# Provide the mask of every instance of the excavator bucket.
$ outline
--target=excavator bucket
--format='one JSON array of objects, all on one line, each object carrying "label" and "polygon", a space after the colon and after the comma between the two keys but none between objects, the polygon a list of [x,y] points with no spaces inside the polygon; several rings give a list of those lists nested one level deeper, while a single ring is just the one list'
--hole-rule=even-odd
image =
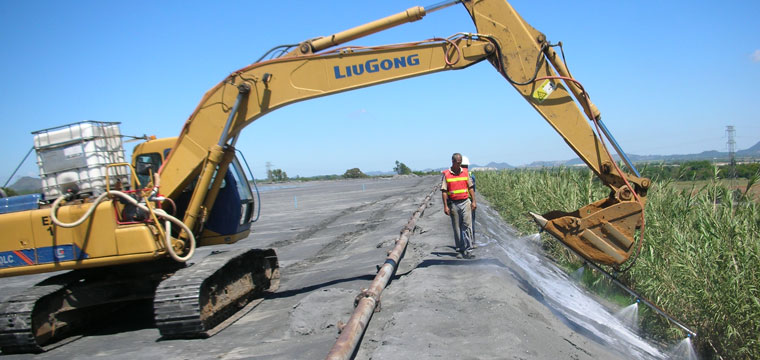
[{"label": "excavator bucket", "polygon": [[641,204],[633,201],[625,202],[619,202],[611,204],[609,199],[602,199],[571,213],[554,211],[541,215],[530,213],[539,226],[555,237],[572,250],[582,257],[597,264],[612,265],[620,265],[629,259],[635,241],[634,237],[635,229],[641,226],[640,221],[643,208]]}]

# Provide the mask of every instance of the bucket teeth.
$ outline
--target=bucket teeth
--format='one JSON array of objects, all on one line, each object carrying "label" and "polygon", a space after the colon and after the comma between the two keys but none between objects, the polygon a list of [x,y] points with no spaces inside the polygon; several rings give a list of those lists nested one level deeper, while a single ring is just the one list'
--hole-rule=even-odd
[{"label": "bucket teeth", "polygon": [[536,223],[541,227],[541,230],[544,230],[545,227],[548,222],[548,220],[541,215],[531,212],[528,213],[533,217],[533,218]]}]

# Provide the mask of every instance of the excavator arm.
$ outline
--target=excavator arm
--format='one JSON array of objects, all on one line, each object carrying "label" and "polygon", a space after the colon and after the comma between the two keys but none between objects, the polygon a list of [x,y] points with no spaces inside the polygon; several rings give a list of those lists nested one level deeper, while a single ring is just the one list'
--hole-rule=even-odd
[{"label": "excavator arm", "polygon": [[[610,265],[619,265],[628,260],[633,247],[635,230],[642,225],[648,179],[622,172],[590,124],[601,124],[601,116],[579,83],[573,78],[544,35],[529,25],[503,0],[469,0],[444,3],[428,10],[418,7],[333,35],[302,42],[292,51],[280,57],[258,62],[234,72],[207,93],[185,124],[170,155],[160,170],[162,193],[175,198],[193,179],[198,179],[183,222],[191,229],[197,229],[214,200],[215,193],[225,172],[240,131],[266,113],[295,102],[407,78],[448,70],[462,69],[487,59],[534,109],[539,112],[611,191],[610,196],[572,212],[553,211],[535,218],[545,229],[587,260]],[[472,18],[477,30],[476,34],[458,34],[446,39],[433,39],[412,43],[375,47],[337,47],[345,42],[404,23],[419,20],[430,12],[461,1]]]},{"label": "excavator arm", "polygon": [[[628,260],[633,250],[635,230],[643,225],[646,193],[651,181],[639,176],[635,168],[601,121],[600,113],[578,81],[573,78],[566,66],[548,42],[546,36],[532,27],[505,1],[464,1],[479,33],[489,34],[499,49],[490,60],[492,64],[508,81],[547,121],[584,162],[611,191],[610,196],[571,212],[552,211],[543,215],[531,214],[540,226],[586,260],[607,265],[619,266]],[[605,135],[628,167],[635,175],[624,173],[616,164],[602,139]],[[598,130],[596,134],[587,119],[591,121]]]}]

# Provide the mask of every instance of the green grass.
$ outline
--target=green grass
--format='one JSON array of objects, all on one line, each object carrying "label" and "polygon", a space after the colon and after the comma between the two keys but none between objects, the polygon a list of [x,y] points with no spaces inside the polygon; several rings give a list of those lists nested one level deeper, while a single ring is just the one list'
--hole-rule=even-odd
[{"label": "green grass", "polygon": [[[698,333],[694,342],[702,357],[745,358],[760,358],[760,249],[760,206],[753,198],[752,188],[758,177],[746,181],[743,186],[731,186],[720,181],[716,180],[696,183],[664,181],[655,181],[649,192],[645,214],[646,222],[642,252],[633,268],[619,277],[622,281]],[[478,191],[487,198],[506,221],[525,233],[535,233],[536,227],[527,211],[542,213],[552,210],[570,211],[607,196],[609,191],[589,171],[570,168],[539,170],[516,170],[476,173]],[[641,328],[649,334],[661,339],[678,340],[685,338],[685,333],[645,307],[641,307]],[[549,235],[543,237],[546,253],[570,269],[577,269],[582,263]]]}]

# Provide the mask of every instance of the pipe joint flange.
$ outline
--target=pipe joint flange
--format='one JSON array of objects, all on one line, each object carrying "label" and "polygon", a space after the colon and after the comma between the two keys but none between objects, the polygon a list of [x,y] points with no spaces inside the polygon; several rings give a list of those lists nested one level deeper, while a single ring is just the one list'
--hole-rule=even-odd
[{"label": "pipe joint flange", "polygon": [[381,308],[381,304],[380,300],[379,295],[374,292],[369,290],[370,289],[362,289],[362,291],[356,297],[354,301],[354,307],[358,306],[360,301],[365,298],[371,298],[373,299],[375,303],[375,307],[374,312],[379,312]]}]

